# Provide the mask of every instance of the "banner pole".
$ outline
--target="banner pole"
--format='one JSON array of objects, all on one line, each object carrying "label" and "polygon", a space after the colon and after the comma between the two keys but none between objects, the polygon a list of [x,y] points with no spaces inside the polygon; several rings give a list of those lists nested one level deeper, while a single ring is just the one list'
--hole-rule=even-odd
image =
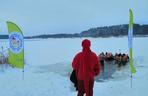
[{"label": "banner pole", "polygon": [[22,77],[24,81],[24,67],[22,71]]},{"label": "banner pole", "polygon": [[132,87],[132,78],[133,80],[132,76],[132,72],[131,75],[131,89]]}]

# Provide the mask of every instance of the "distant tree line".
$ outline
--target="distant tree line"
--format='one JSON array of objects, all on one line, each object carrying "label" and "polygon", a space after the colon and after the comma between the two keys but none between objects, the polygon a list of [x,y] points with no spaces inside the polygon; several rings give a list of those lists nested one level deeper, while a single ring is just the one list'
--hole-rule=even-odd
[{"label": "distant tree line", "polygon": [[79,37],[79,34],[53,34],[51,35],[44,35],[32,36],[24,37],[27,39],[40,38],[68,38]]},{"label": "distant tree line", "polygon": [[[92,28],[86,31],[81,32],[80,35],[86,37],[106,37],[115,36],[113,37],[122,36],[127,36],[128,34],[128,24],[124,24],[122,25],[108,26],[102,27]],[[134,24],[134,26],[133,30],[134,28],[133,32],[134,36],[143,36],[148,35],[148,25],[144,25]]]},{"label": "distant tree line", "polygon": [[[91,28],[85,31],[80,32],[82,33],[68,34],[54,34],[50,35],[52,34],[45,35],[43,34],[44,35],[33,36],[29,36],[25,37],[25,39],[40,38],[69,38],[84,37],[109,37],[114,36],[112,37],[127,36],[128,34],[128,24],[123,24],[121,25],[108,26],[93,28]],[[144,25],[134,24],[133,32],[134,36],[148,36],[148,25]],[[8,35],[0,35],[0,39],[8,39]]]},{"label": "distant tree line", "polygon": [[0,35],[0,39],[8,39],[10,37],[7,35]]}]

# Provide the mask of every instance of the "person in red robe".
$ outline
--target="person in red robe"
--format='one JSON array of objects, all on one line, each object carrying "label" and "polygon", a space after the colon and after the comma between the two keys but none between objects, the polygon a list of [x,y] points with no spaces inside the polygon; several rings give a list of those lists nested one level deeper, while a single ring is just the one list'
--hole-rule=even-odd
[{"label": "person in red robe", "polygon": [[100,63],[99,59],[95,53],[91,51],[90,47],[91,45],[91,41],[87,39],[86,39],[82,41],[82,52],[79,52],[74,58],[72,63],[73,71],[74,69],[76,73],[75,73],[77,78],[78,88],[78,95],[76,96],[83,96],[86,92],[86,96],[93,96],[93,91],[94,81],[94,77],[98,75],[99,75],[100,71]]}]

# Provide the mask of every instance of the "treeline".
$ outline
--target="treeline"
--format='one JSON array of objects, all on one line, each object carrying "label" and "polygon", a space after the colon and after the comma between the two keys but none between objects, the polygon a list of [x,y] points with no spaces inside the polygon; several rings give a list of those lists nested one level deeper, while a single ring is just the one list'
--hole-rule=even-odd
[{"label": "treeline", "polygon": [[[122,25],[108,26],[102,27],[92,28],[86,31],[81,32],[80,35],[86,37],[105,37],[116,36],[114,37],[121,36],[127,36],[128,34],[128,24],[124,24]],[[148,25],[144,25],[134,24],[134,26],[133,30],[134,28],[133,32],[134,36],[144,36],[148,35]]]},{"label": "treeline", "polygon": [[51,35],[44,35],[32,36],[24,37],[27,39],[40,38],[67,38],[80,37],[79,34],[53,34]]},{"label": "treeline", "polygon": [[[128,34],[128,24],[124,24],[122,25],[106,26],[103,27],[91,28],[87,30],[80,33],[70,34],[53,34],[43,35],[33,36],[29,36],[25,37],[25,39],[40,38],[69,38],[84,37],[109,37],[114,36],[112,37],[127,36]],[[148,25],[144,25],[134,24],[133,32],[134,36],[148,36]],[[8,39],[8,35],[0,35],[0,39]]]},{"label": "treeline", "polygon": [[8,39],[10,37],[7,35],[0,35],[0,39]]}]

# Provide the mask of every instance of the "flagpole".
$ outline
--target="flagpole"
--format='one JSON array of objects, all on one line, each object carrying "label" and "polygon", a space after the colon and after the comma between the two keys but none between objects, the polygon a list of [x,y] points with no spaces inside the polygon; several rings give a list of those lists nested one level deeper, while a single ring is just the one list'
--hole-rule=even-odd
[{"label": "flagpole", "polygon": [[133,20],[133,14],[131,9],[129,9],[130,16],[129,20],[130,18],[129,23],[129,28],[128,32],[129,30],[128,35],[128,41],[129,45],[128,43],[129,47],[129,51],[130,59],[129,58],[130,62],[129,61],[130,64],[131,76],[130,75],[131,79],[131,87],[132,89],[132,85],[133,73],[136,73],[136,69],[134,67],[133,62],[132,49],[132,45],[133,31],[133,25],[134,27]]},{"label": "flagpole", "polygon": [[24,67],[22,71],[22,77],[24,81]]},{"label": "flagpole", "polygon": [[131,89],[132,87],[132,78],[133,80],[132,76],[133,77],[131,72]]},{"label": "flagpole", "polygon": [[[25,61],[23,61],[23,70],[22,71],[23,72],[23,80],[24,80],[24,76],[25,74],[24,74],[25,70],[24,70],[24,64],[25,64]],[[23,49],[24,49],[24,45],[23,45]],[[23,58],[24,58],[24,54],[23,54]],[[23,41],[23,44],[24,44],[24,41]],[[24,38],[23,39],[24,40]],[[24,50],[23,51],[24,52]]]},{"label": "flagpole", "polygon": [[24,79],[24,37],[22,32],[20,28],[14,23],[10,21],[5,22],[7,23],[8,30],[9,36],[9,40],[10,44],[9,42],[10,46],[9,44],[11,50],[9,50],[9,63],[14,67],[23,69],[22,70],[22,79]]}]

